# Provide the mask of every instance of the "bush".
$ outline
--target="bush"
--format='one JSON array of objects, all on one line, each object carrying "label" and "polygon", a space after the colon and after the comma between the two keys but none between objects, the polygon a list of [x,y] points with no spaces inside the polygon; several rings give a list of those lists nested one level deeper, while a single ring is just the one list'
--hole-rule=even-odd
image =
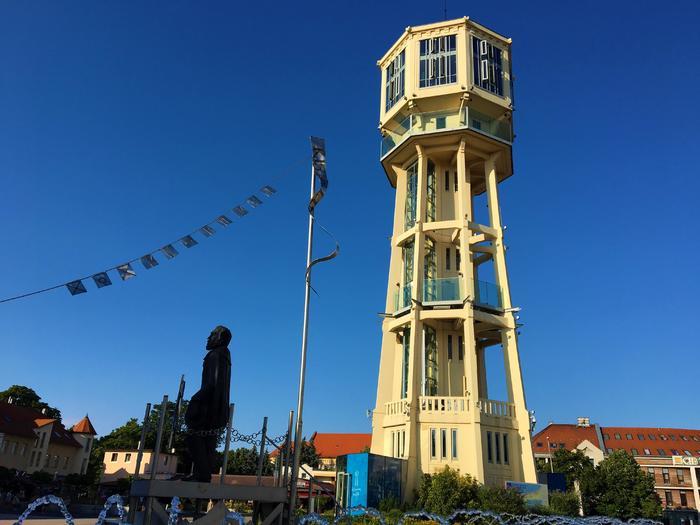
[{"label": "bush", "polygon": [[485,486],[479,486],[477,493],[476,503],[475,507],[481,510],[487,510],[498,513],[508,513],[518,515],[526,514],[526,505],[522,494],[516,490],[497,487]]},{"label": "bush", "polygon": [[399,508],[392,508],[384,513],[384,518],[387,525],[396,525],[403,515],[403,511]]},{"label": "bush", "polygon": [[460,475],[459,472],[446,466],[443,470],[431,476],[424,474],[419,491],[419,506],[429,512],[444,515],[448,515],[458,508],[465,508],[476,499],[479,488],[479,484],[468,475]]},{"label": "bush", "polygon": [[378,506],[378,510],[383,513],[385,513],[395,509],[401,509],[401,504],[399,500],[392,496],[383,499],[379,501]]},{"label": "bush", "polygon": [[577,493],[573,492],[568,492],[554,491],[549,494],[549,510],[552,514],[566,516],[579,516],[579,498]]},{"label": "bush", "polygon": [[53,482],[53,477],[50,473],[42,471],[35,471],[30,475],[30,479],[34,482],[38,484],[47,484]]}]

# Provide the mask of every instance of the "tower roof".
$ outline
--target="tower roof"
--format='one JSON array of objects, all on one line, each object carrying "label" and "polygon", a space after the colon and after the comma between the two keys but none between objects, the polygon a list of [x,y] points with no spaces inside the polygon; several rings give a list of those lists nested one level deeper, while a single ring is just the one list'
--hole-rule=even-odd
[{"label": "tower roof", "polygon": [[97,434],[87,414],[87,415],[74,425],[71,430],[74,433],[95,435]]}]

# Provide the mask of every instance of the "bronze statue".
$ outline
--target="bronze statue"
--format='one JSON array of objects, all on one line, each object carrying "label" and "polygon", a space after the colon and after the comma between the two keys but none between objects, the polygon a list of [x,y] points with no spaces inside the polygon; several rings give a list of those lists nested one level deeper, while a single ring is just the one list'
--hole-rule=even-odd
[{"label": "bronze statue", "polygon": [[217,326],[208,337],[206,348],[207,354],[204,359],[201,388],[191,399],[187,408],[185,419],[189,433],[186,440],[188,449],[193,461],[193,471],[192,480],[200,482],[210,482],[212,473],[217,467],[216,449],[218,437],[223,429],[227,426],[229,413],[229,400],[231,365],[230,353],[228,347],[232,337],[229,329],[223,326]]}]

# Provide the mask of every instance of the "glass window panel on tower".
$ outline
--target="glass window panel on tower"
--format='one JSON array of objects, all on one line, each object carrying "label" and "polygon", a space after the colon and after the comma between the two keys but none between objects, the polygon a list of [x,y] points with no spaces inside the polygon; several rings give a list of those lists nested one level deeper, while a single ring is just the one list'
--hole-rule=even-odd
[{"label": "glass window panel on tower", "polygon": [[415,225],[416,215],[417,187],[418,166],[416,161],[407,170],[407,187],[405,205],[405,231],[411,228]]},{"label": "glass window panel on tower", "polygon": [[402,375],[401,398],[404,399],[408,397],[409,368],[410,354],[410,342],[411,330],[409,326],[403,330],[403,340],[402,344],[403,348],[402,365]]},{"label": "glass window panel on tower", "polygon": [[472,57],[474,84],[481,88],[486,90],[499,96],[503,96],[502,50],[483,39],[472,37]]},{"label": "glass window panel on tower", "polygon": [[456,35],[443,36],[425,39],[420,41],[420,73],[419,86],[422,88],[454,83],[456,82]]},{"label": "glass window panel on tower", "polygon": [[424,396],[438,396],[438,358],[437,337],[436,330],[432,327],[426,325],[424,331],[424,346],[425,350],[424,357],[424,362],[425,366],[424,371]]},{"label": "glass window panel on tower", "polygon": [[387,67],[385,71],[385,100],[386,98],[385,110],[387,111],[401,99],[404,95],[405,50],[401,52]]},{"label": "glass window panel on tower", "polygon": [[436,220],[436,171],[435,164],[429,159],[427,170],[427,183],[426,192],[427,196],[426,205],[426,222],[431,222]]}]

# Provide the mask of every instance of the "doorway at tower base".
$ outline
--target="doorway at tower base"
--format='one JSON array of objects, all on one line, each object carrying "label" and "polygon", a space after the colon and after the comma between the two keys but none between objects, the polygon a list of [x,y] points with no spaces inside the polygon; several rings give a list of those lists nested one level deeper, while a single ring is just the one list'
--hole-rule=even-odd
[{"label": "doorway at tower base", "polygon": [[359,506],[377,508],[382,500],[392,499],[399,503],[403,501],[405,496],[407,473],[407,461],[401,459],[369,453],[357,453],[339,456],[336,461],[336,499],[342,508],[354,507]]}]

